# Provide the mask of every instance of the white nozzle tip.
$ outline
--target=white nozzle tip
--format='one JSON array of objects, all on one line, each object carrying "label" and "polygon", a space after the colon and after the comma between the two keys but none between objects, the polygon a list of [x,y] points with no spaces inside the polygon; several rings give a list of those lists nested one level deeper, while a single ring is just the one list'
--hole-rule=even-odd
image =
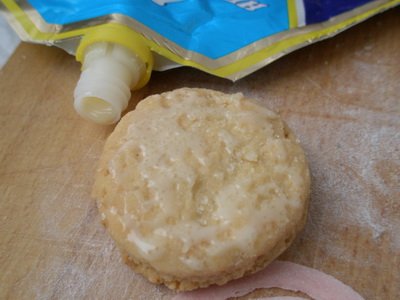
[{"label": "white nozzle tip", "polygon": [[119,111],[106,101],[97,97],[85,97],[75,102],[75,108],[80,115],[84,118],[95,122],[101,124],[112,124],[119,120],[121,112]]},{"label": "white nozzle tip", "polygon": [[91,46],[87,49],[84,60],[83,71],[76,87],[74,94],[75,98],[74,102],[74,106],[77,112],[84,118],[100,124],[109,124],[116,123],[120,118],[122,112],[127,106],[131,96],[130,87],[135,85],[143,74],[145,69],[144,64],[136,55],[123,47],[115,44],[105,43],[98,43]]}]

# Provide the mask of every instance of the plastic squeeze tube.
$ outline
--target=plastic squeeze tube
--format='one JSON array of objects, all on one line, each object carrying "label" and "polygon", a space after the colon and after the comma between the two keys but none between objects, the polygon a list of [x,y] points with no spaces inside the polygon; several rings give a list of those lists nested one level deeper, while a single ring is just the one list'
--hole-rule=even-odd
[{"label": "plastic squeeze tube", "polygon": [[152,70],[163,70],[182,65],[194,67],[214,75],[235,81],[261,68],[279,58],[297,49],[334,35],[376,14],[399,4],[400,0],[273,0],[121,0],[117,1],[99,0],[0,0],[0,9],[22,40],[60,47],[76,57],[82,64],[82,73],[74,93],[74,107],[79,114],[86,119],[102,124],[110,124],[118,121],[130,98],[131,92],[144,86],[149,80]]}]

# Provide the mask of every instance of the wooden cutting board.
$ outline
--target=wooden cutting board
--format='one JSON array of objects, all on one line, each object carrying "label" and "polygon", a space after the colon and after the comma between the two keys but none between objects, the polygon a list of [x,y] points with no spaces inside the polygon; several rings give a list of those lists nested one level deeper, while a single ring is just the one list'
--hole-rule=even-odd
[{"label": "wooden cutting board", "polygon": [[[232,83],[189,68],[183,68],[154,74],[149,85],[133,95],[129,109],[133,109],[138,101],[148,95],[186,86],[211,88],[227,92],[239,92],[262,101],[270,108],[280,113],[300,139],[308,157],[313,179],[309,218],[305,230],[281,258],[316,268],[334,276],[352,287],[367,299],[400,299],[400,33],[400,12],[398,8],[375,17],[329,40],[313,45],[289,55],[236,83]],[[94,201],[89,197],[97,161],[105,140],[114,126],[99,126],[83,120],[74,112],[72,105],[73,90],[79,76],[79,64],[70,56],[58,49],[38,45],[22,44],[0,74],[0,299],[168,299],[174,294],[165,288],[153,285],[134,273],[123,263],[115,246],[100,223]]]}]

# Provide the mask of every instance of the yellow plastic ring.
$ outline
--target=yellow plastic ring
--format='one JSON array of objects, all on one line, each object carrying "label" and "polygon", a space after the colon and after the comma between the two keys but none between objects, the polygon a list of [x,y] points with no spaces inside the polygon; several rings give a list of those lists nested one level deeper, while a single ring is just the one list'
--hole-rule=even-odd
[{"label": "yellow plastic ring", "polygon": [[130,87],[134,90],[139,89],[146,85],[150,79],[153,66],[153,57],[143,37],[130,28],[120,24],[110,23],[103,25],[92,27],[83,37],[76,51],[76,60],[82,63],[84,58],[85,49],[92,44],[100,42],[109,42],[119,44],[129,49],[139,57],[144,63],[146,67],[146,71],[145,74],[134,87]]}]

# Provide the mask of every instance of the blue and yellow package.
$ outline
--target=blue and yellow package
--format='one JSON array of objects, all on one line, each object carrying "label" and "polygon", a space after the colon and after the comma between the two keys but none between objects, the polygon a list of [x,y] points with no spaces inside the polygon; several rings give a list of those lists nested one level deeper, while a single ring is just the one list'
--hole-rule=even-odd
[{"label": "blue and yellow package", "polygon": [[[78,112],[86,118],[102,123],[112,123],[118,120],[130,97],[130,89],[139,88],[146,84],[153,69],[162,70],[177,64],[195,67],[211,74],[233,80],[238,80],[290,52],[312,43],[332,36],[376,14],[399,4],[400,0],[204,0],[120,0],[116,1],[98,0],[91,1],[77,0],[1,0],[1,8],[11,24],[23,40],[61,47],[71,54],[76,55],[76,59],[83,64],[83,77],[75,92],[75,106]],[[109,82],[105,88],[103,82]]]}]

